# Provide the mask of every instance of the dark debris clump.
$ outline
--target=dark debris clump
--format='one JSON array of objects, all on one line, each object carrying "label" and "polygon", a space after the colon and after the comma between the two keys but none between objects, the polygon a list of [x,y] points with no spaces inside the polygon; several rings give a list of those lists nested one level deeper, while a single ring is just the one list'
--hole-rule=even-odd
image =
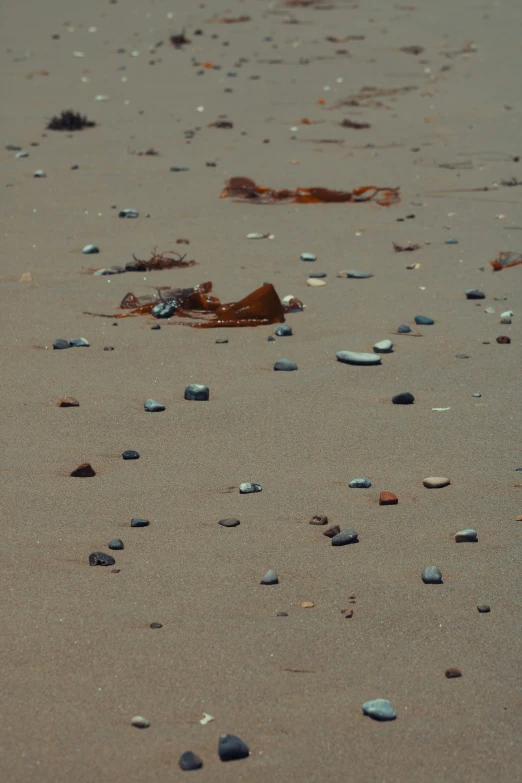
[{"label": "dark debris clump", "polygon": [[96,123],[87,119],[87,117],[71,110],[63,110],[60,115],[54,115],[47,125],[47,129],[63,131],[77,131],[89,127],[94,127]]}]

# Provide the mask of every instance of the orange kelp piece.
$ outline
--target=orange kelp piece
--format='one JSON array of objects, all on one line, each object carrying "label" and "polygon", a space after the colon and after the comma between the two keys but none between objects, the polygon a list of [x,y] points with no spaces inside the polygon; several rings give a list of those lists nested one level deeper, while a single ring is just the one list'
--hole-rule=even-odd
[{"label": "orange kelp piece", "polygon": [[232,197],[241,200],[248,200],[263,203],[291,202],[296,203],[353,203],[373,201],[382,206],[388,206],[400,202],[399,188],[389,188],[374,186],[365,186],[357,188],[352,191],[340,191],[317,187],[276,190],[259,186],[250,178],[242,177],[234,177],[229,179],[225,187],[220,194],[220,198]]},{"label": "orange kelp piece", "polygon": [[495,271],[499,271],[505,268],[507,268],[522,264],[522,253],[518,253],[509,251],[499,252],[498,258],[489,262]]},{"label": "orange kelp piece", "polygon": [[198,328],[245,326],[252,326],[285,322],[284,315],[285,310],[272,284],[266,284],[253,292],[239,302],[220,305],[215,312],[215,319],[193,325]]}]

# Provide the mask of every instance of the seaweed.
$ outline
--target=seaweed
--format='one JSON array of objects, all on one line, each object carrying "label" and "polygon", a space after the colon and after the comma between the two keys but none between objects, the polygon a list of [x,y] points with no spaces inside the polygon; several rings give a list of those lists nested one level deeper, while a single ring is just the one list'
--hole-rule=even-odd
[{"label": "seaweed", "polygon": [[60,115],[55,115],[47,124],[47,129],[61,131],[78,131],[88,127],[94,127],[96,123],[87,119],[87,117],[71,110],[63,110]]},{"label": "seaweed", "polygon": [[393,187],[363,186],[350,191],[333,190],[321,187],[317,187],[276,190],[256,185],[254,181],[245,177],[234,177],[229,179],[225,187],[220,194],[220,198],[232,197],[238,200],[243,200],[260,203],[281,203],[288,202],[305,204],[334,203],[355,203],[373,201],[382,206],[388,206],[400,202],[399,187]]}]

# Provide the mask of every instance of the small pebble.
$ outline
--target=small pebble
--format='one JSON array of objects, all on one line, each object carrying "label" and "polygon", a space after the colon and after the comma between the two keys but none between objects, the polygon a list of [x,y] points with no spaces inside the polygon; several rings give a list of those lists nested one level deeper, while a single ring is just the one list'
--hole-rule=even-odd
[{"label": "small pebble", "polygon": [[317,260],[317,256],[312,253],[308,253],[304,252],[305,253],[301,253],[300,258],[302,261],[313,262]]},{"label": "small pebble", "polygon": [[263,488],[259,484],[251,482],[244,482],[239,485],[239,494],[247,494],[261,492]]},{"label": "small pebble", "polygon": [[478,542],[478,535],[476,531],[472,529],[464,529],[459,531],[455,535],[455,540],[457,543],[464,542]]},{"label": "small pebble", "polygon": [[422,315],[416,315],[414,318],[415,323],[418,325],[432,325],[435,323],[433,319],[429,317]]},{"label": "small pebble", "polygon": [[414,396],[409,392],[405,392],[392,396],[392,403],[395,405],[408,405],[414,403]]},{"label": "small pebble", "polygon": [[235,735],[229,734],[224,734],[219,737],[218,752],[221,761],[228,761],[246,758],[249,756],[249,749],[248,745]]},{"label": "small pebble", "polygon": [[450,245],[454,245],[458,244],[458,240],[457,240],[453,238],[447,238],[449,239],[445,240],[445,244]]},{"label": "small pebble", "polygon": [[106,346],[102,349],[105,351],[113,351],[115,350],[114,346]]},{"label": "small pebble", "polygon": [[407,325],[403,324],[398,327],[397,332],[400,334],[406,334],[411,332],[411,328]]},{"label": "small pebble", "polygon": [[131,724],[135,727],[141,729],[145,729],[150,727],[150,723],[145,717],[139,716],[134,716],[131,720]]},{"label": "small pebble", "polygon": [[314,525],[324,525],[328,524],[328,519],[326,516],[320,515],[315,515],[310,519],[309,524]]},{"label": "small pebble", "polygon": [[101,552],[94,552],[89,555],[89,566],[109,566],[115,564],[115,559],[111,555]]},{"label": "small pebble", "polygon": [[358,533],[353,530],[349,529],[341,532],[332,537],[331,542],[332,546],[342,546],[358,542]]},{"label": "small pebble", "polygon": [[151,311],[152,316],[158,319],[168,319],[175,313],[176,309],[176,305],[172,302],[161,302],[153,307]]},{"label": "small pebble", "polygon": [[421,573],[422,581],[426,584],[438,584],[442,583],[442,573],[440,569],[434,566],[430,566],[424,568]]},{"label": "small pebble", "polygon": [[209,390],[206,386],[198,384],[190,384],[185,388],[184,395],[184,400],[199,401],[209,401]]},{"label": "small pebble", "polygon": [[338,525],[334,525],[329,528],[325,531],[324,531],[323,535],[327,537],[332,538],[339,534],[340,532],[340,526]]},{"label": "small pebble", "polygon": [[292,336],[293,332],[291,327],[287,325],[279,325],[277,326],[276,326],[274,331],[275,331],[276,336]]},{"label": "small pebble", "polygon": [[144,519],[140,518],[132,518],[131,521],[130,526],[133,528],[140,528],[149,526],[150,523],[149,520]]},{"label": "small pebble", "polygon": [[447,486],[451,483],[450,478],[444,477],[428,477],[423,480],[424,486],[428,488],[442,488]]},{"label": "small pebble", "polygon": [[315,277],[309,277],[306,282],[309,287],[322,287],[327,285],[326,281],[324,279],[320,279]]},{"label": "small pebble", "polygon": [[485,293],[482,291],[478,289],[467,289],[465,292],[466,298],[470,300],[474,300],[483,299],[485,298]]},{"label": "small pebble", "polygon": [[387,491],[381,491],[379,498],[379,505],[394,505],[398,504],[398,497],[394,493]]},{"label": "small pebble", "polygon": [[370,488],[372,485],[371,481],[366,477],[356,478],[349,482],[349,488]]},{"label": "small pebble", "polygon": [[109,549],[114,550],[122,550],[124,549],[124,545],[122,540],[118,538],[114,539],[112,539],[108,544]]},{"label": "small pebble", "polygon": [[476,398],[478,398],[482,397],[482,394],[478,392],[474,393],[472,393],[472,396]]},{"label": "small pebble", "polygon": [[509,344],[511,343],[511,339],[509,337],[505,336],[499,336],[496,338],[496,342],[500,344]]},{"label": "small pebble", "polygon": [[511,324],[512,322],[512,321],[511,317],[502,317],[500,320],[500,324],[507,325]]},{"label": "small pebble", "polygon": [[21,150],[21,151],[16,152],[15,157],[15,158],[19,159],[21,158],[25,158],[29,156],[29,153],[26,151]]},{"label": "small pebble", "polygon": [[70,346],[69,341],[62,339],[58,339],[53,342],[53,349],[56,350],[62,350],[70,348]]},{"label": "small pebble", "polygon": [[276,341],[274,336],[270,335],[267,337],[267,341],[271,342],[275,342]]},{"label": "small pebble", "polygon": [[36,178],[46,178],[47,175],[46,174],[44,170],[40,169],[33,171],[33,177]]},{"label": "small pebble", "polygon": [[381,341],[374,344],[373,348],[374,352],[379,353],[387,353],[392,352],[393,348],[393,344],[391,340],[386,339]]},{"label": "small pebble", "polygon": [[76,398],[70,397],[63,397],[55,404],[59,407],[78,407],[80,403],[79,402]]},{"label": "small pebble", "polygon": [[380,355],[373,353],[369,353],[349,351],[337,351],[336,356],[337,360],[341,362],[353,365],[376,365],[381,364],[381,359]]},{"label": "small pebble", "polygon": [[225,527],[235,527],[240,525],[240,520],[233,518],[228,518],[220,520],[218,524]]},{"label": "small pebble", "polygon": [[125,450],[122,454],[122,458],[125,460],[136,460],[140,458],[140,456],[138,452],[134,450]]},{"label": "small pebble", "polygon": [[276,616],[279,617],[287,617],[288,615],[288,613],[283,611],[279,611],[281,612],[277,612]]},{"label": "small pebble", "polygon": [[275,362],[274,367],[274,371],[296,371],[298,368],[296,363],[288,359],[283,358]]},{"label": "small pebble", "polygon": [[98,247],[96,245],[92,244],[88,244],[83,247],[82,252],[84,254],[98,254],[100,251]]},{"label": "small pebble", "polygon": [[73,347],[90,347],[90,345],[88,341],[84,338],[72,338],[70,341],[70,346]]},{"label": "small pebble", "polygon": [[130,208],[126,208],[119,211],[119,217],[122,218],[138,218],[139,216],[139,211]]},{"label": "small pebble", "polygon": [[368,272],[355,270],[347,270],[345,271],[341,271],[337,273],[337,277],[340,278],[361,279],[365,279],[372,278],[373,274]]},{"label": "small pebble", "polygon": [[478,612],[481,613],[489,613],[491,610],[489,605],[478,605],[477,608]]},{"label": "small pebble", "polygon": [[396,719],[397,715],[395,710],[390,702],[384,699],[376,699],[365,702],[362,707],[363,714],[379,721],[388,721]]},{"label": "small pebble", "polygon": [[462,672],[458,669],[453,667],[449,667],[445,672],[445,676],[449,679],[454,678],[458,678],[462,677]]},{"label": "small pebble", "polygon": [[460,359],[469,359],[469,355],[461,353],[456,355],[455,354],[455,358]]},{"label": "small pebble", "polygon": [[230,341],[226,338],[219,338],[214,342],[217,344],[226,344]]},{"label": "small pebble", "polygon": [[165,410],[165,405],[152,399],[147,399],[144,404],[145,411],[152,412],[160,412]]},{"label": "small pebble", "polygon": [[155,324],[150,327],[152,331],[153,330],[160,330],[161,328],[162,327],[158,324]]},{"label": "small pebble", "polygon": [[191,751],[185,751],[180,757],[178,763],[180,768],[185,771],[196,770],[202,768],[203,763],[200,757],[196,754]]},{"label": "small pebble", "polygon": [[494,314],[495,312],[495,308],[491,306],[484,308],[484,312],[488,314]]},{"label": "small pebble", "polygon": [[279,584],[279,580],[276,571],[271,569],[265,573],[260,582],[260,584],[265,585],[272,585]]},{"label": "small pebble", "polygon": [[514,312],[512,311],[506,311],[502,313],[501,314],[501,318],[510,318],[514,316]]},{"label": "small pebble", "polygon": [[96,473],[92,466],[89,462],[85,461],[76,467],[70,474],[71,477],[95,477]]},{"label": "small pebble", "polygon": [[163,627],[163,624],[159,622],[152,622],[149,627],[152,629],[159,629]]}]

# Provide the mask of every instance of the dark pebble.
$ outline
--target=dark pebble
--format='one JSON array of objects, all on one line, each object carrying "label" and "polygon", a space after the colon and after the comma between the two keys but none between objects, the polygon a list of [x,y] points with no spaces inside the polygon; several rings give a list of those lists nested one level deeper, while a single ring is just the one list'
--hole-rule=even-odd
[{"label": "dark pebble", "polygon": [[467,299],[474,300],[483,299],[485,298],[485,294],[484,292],[477,289],[468,289],[465,293]]},{"label": "dark pebble", "polygon": [[230,341],[226,338],[219,338],[214,342],[217,344],[226,344]]},{"label": "dark pebble", "polygon": [[323,534],[324,535],[330,538],[332,538],[339,534],[340,534],[340,526],[338,525],[334,525],[326,530]]},{"label": "dark pebble", "polygon": [[144,527],[149,526],[150,522],[147,520],[139,518],[132,518],[131,521],[130,526],[133,527]]},{"label": "dark pebble", "polygon": [[409,392],[403,392],[405,393],[400,393],[392,397],[392,403],[396,405],[408,405],[414,403],[414,396]]},{"label": "dark pebble", "polygon": [[240,520],[232,518],[228,518],[220,520],[218,524],[225,527],[235,527],[239,525],[240,525]]},{"label": "dark pebble", "polygon": [[112,539],[108,544],[109,549],[114,550],[122,550],[124,549],[124,545],[122,540],[120,539]]},{"label": "dark pebble", "polygon": [[219,737],[218,752],[221,761],[228,761],[246,758],[249,756],[249,747],[241,739],[234,735],[230,734],[224,734]]},{"label": "dark pebble", "polygon": [[69,341],[62,339],[58,339],[53,342],[53,349],[56,350],[61,350],[70,348],[70,346]]},{"label": "dark pebble", "polygon": [[163,624],[159,622],[153,622],[150,624],[150,628],[153,629],[158,629],[163,627]]},{"label": "dark pebble", "polygon": [[275,335],[278,336],[292,336],[293,332],[291,327],[287,325],[278,325],[275,329]]},{"label": "dark pebble", "polygon": [[511,343],[511,339],[507,336],[499,336],[496,338],[496,342],[500,344],[509,344]]},{"label": "dark pebble", "polygon": [[113,351],[115,350],[114,346],[106,346],[102,349],[105,351]]},{"label": "dark pebble", "polygon": [[298,369],[296,363],[290,360],[286,359],[281,359],[276,361],[274,365],[274,371],[294,371]]},{"label": "dark pebble", "polygon": [[435,323],[433,319],[429,317],[421,315],[416,315],[414,318],[415,323],[418,325],[432,325]]},{"label": "dark pebble", "polygon": [[460,359],[468,359],[469,357],[469,355],[465,354],[457,354],[455,357],[455,358]]},{"label": "dark pebble", "polygon": [[155,324],[150,327],[152,331],[153,330],[160,330],[161,328],[162,327],[158,324]]},{"label": "dark pebble", "polygon": [[89,343],[88,342],[85,338],[72,338],[70,341],[70,347],[90,347]]},{"label": "dark pebble", "polygon": [[270,342],[275,341],[275,337],[271,335],[270,334],[267,338],[268,339],[266,340]]},{"label": "dark pebble", "polygon": [[332,546],[341,546],[358,542],[358,535],[356,531],[348,529],[341,532],[335,535],[331,540]]},{"label": "dark pebble", "polygon": [[199,756],[191,751],[185,751],[181,756],[178,763],[180,768],[185,771],[196,770],[202,768],[203,763]]},{"label": "dark pebble", "polygon": [[184,397],[185,400],[198,401],[209,401],[209,390],[206,386],[198,384],[190,384],[185,388]]},{"label": "dark pebble", "polygon": [[122,454],[122,458],[125,460],[136,460],[140,458],[140,456],[138,452],[134,450],[125,450]]},{"label": "dark pebble", "polygon": [[115,569],[111,569],[111,573],[117,574],[121,572],[121,569],[117,568]]},{"label": "dark pebble", "polygon": [[327,273],[321,272],[314,272],[309,274],[309,278],[316,279],[323,279],[327,277]]},{"label": "dark pebble", "polygon": [[458,678],[462,676],[462,672],[458,669],[453,667],[446,669],[445,674],[446,678]]},{"label": "dark pebble", "polygon": [[99,552],[94,552],[89,555],[89,566],[109,566],[115,564],[115,559],[111,555],[97,551]]},{"label": "dark pebble", "polygon": [[289,613],[282,611],[281,612],[277,612],[276,616],[279,617],[287,617]]},{"label": "dark pebble", "polygon": [[122,218],[127,219],[132,218],[136,218],[139,216],[139,212],[137,210],[129,208],[126,208],[119,211],[119,217]]},{"label": "dark pebble", "polygon": [[397,332],[400,334],[404,334],[409,333],[411,332],[411,328],[407,325],[403,324],[398,327]]},{"label": "dark pebble", "polygon": [[478,613],[489,613],[491,610],[489,605],[481,605],[477,606]]}]

